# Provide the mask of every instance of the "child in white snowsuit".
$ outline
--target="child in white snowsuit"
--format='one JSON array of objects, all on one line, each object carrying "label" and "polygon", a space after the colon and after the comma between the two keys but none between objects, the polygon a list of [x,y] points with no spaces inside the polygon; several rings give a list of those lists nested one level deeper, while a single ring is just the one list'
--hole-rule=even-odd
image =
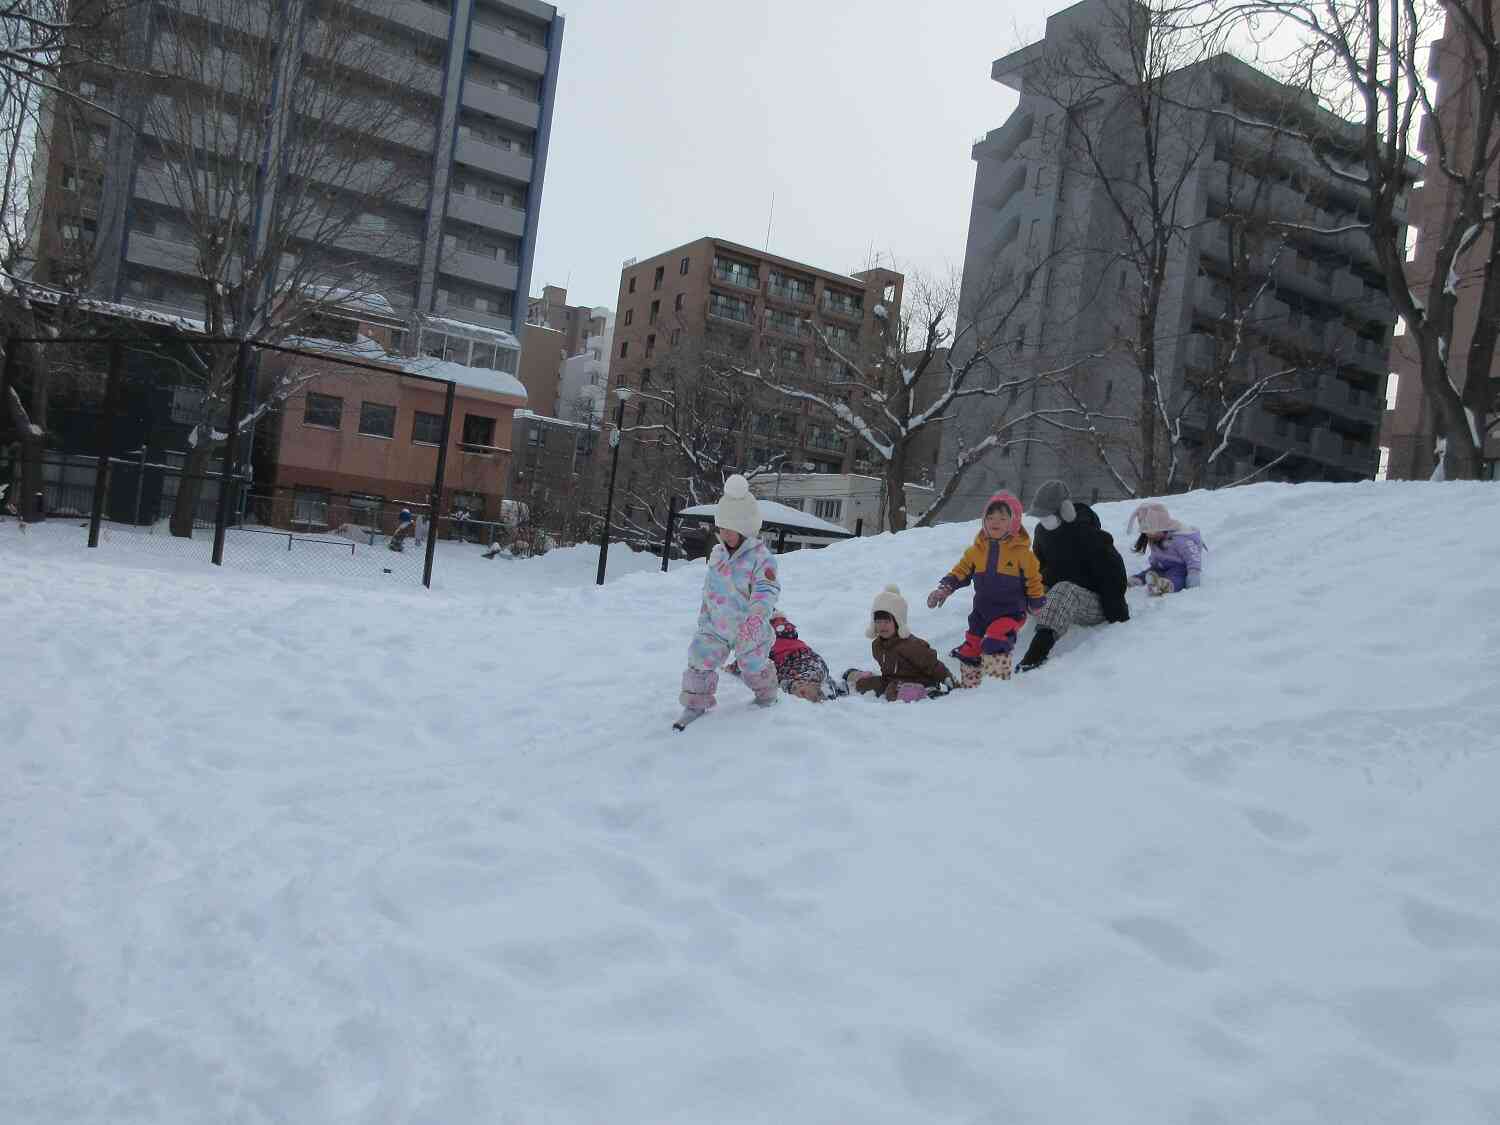
[{"label": "child in white snowsuit", "polygon": [[745,478],[737,474],[730,477],[714,514],[719,543],[710,554],[696,633],[690,646],[680,700],[685,710],[674,726],[680,730],[715,706],[718,670],[734,656],[741,678],[753,691],[757,705],[768,706],[776,701],[778,689],[777,672],[770,653],[775,636],[770,624],[780,590],[775,563],[770,550],[758,537],[762,521],[758,504]]}]

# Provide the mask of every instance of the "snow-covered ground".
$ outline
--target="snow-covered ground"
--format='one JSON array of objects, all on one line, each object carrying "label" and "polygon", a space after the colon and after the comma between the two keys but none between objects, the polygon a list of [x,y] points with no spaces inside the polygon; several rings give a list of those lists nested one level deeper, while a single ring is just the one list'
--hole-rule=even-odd
[{"label": "snow-covered ground", "polygon": [[[594,588],[592,550],[518,563],[440,549],[435,590],[380,574],[307,580],[80,547],[59,528],[25,536],[0,522],[0,684],[0,1121],[28,1124],[758,1122],[1494,1123],[1500,1111],[1500,486],[1374,484],[1252,487],[1172,501],[1210,545],[1204,588],[1149,604],[1132,592],[1133,622],[1069,636],[1042,672],[928,704],[794,703],[760,713],[731,681],[721,711],[680,736],[668,730],[702,570],[612,551],[610,584]],[[864,540],[785,558],[783,608],[836,669],[868,660],[863,628],[873,593],[895,581],[912,597],[914,629],[946,650],[960,638],[967,597],[931,613],[920,601],[973,534],[970,524]],[[1126,508],[1100,508],[1121,535]]]}]

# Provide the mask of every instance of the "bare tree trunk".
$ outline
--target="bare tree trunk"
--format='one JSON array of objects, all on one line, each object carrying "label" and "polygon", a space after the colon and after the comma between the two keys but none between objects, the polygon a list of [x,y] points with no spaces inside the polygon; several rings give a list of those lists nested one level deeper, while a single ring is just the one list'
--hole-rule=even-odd
[{"label": "bare tree trunk", "polygon": [[888,522],[889,530],[896,532],[905,531],[908,526],[908,518],[905,489],[907,452],[904,442],[893,449],[891,458],[886,462],[884,476],[887,501]]},{"label": "bare tree trunk", "polygon": [[1478,431],[1479,444],[1474,448],[1471,464],[1455,466],[1451,464],[1445,467],[1448,476],[1461,475],[1467,479],[1481,479],[1484,474],[1484,443],[1490,418],[1500,407],[1492,375],[1494,355],[1500,338],[1500,230],[1491,233],[1491,251],[1485,265],[1482,293],[1476,316],[1476,326],[1469,346],[1462,400]]},{"label": "bare tree trunk", "polygon": [[171,534],[176,537],[191,538],[193,534],[195,518],[202,491],[204,478],[213,457],[213,443],[210,438],[200,438],[198,445],[190,451],[180,479],[173,513],[170,523]]}]

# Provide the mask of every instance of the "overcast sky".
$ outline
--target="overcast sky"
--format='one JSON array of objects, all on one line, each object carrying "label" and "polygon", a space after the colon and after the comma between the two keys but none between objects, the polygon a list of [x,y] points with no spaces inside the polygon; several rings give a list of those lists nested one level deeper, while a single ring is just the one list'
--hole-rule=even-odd
[{"label": "overcast sky", "polygon": [[1016,97],[988,78],[992,60],[1042,35],[1046,15],[1064,2],[949,0],[919,6],[908,0],[574,0],[562,6],[566,30],[531,289],[567,284],[571,303],[615,305],[623,259],[650,256],[707,234],[762,247],[774,192],[770,251],[840,272],[866,268],[873,252],[900,268],[941,269],[962,264],[974,171],[969,152],[975,139],[1003,122]]}]

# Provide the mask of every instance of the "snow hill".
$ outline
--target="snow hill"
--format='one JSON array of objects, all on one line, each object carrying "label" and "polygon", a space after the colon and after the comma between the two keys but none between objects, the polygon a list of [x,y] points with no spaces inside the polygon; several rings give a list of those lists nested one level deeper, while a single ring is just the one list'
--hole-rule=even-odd
[{"label": "snow hill", "polygon": [[[607,588],[592,587],[592,551],[493,564],[444,544],[436,589],[278,579],[100,551],[0,523],[0,684],[0,1121],[29,1125],[260,1123],[1094,1123],[1491,1123],[1500,1117],[1500,486],[1372,484],[1249,487],[1171,501],[1210,545],[1204,588],[1151,603],[1132,591],[1132,623],[1070,635],[1044,671],[946,700],[909,705],[785,701],[763,714],[730,682],[720,711],[681,736],[669,730],[702,564],[662,574],[618,549]],[[960,638],[968,597],[929,613],[920,600],[974,534],[973,523],[869,539],[785,558],[783,608],[836,669],[868,659],[863,629],[873,593],[895,581],[912,597],[914,629],[946,650]],[[1124,505],[1100,510],[1123,541]]]}]

